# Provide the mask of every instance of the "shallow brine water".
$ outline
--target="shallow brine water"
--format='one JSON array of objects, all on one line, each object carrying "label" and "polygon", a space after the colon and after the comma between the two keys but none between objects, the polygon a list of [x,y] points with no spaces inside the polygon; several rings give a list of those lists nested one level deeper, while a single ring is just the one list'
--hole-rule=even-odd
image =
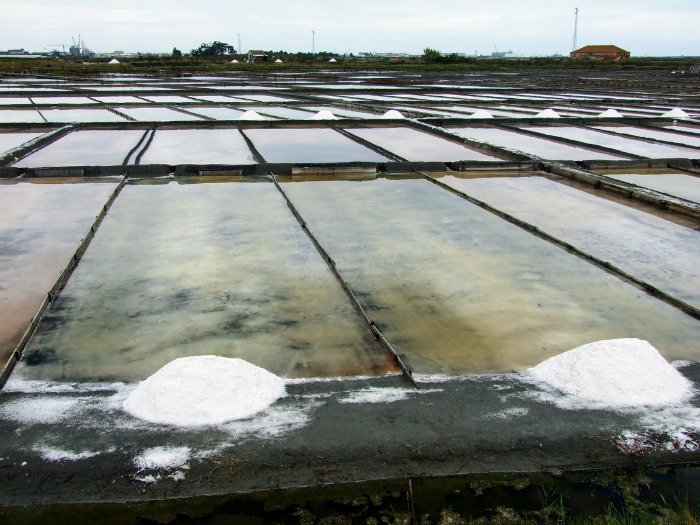
[{"label": "shallow brine water", "polygon": [[144,134],[144,130],[91,130],[72,132],[21,160],[14,164],[15,166],[32,168],[41,167],[81,166],[94,165],[112,166],[121,165],[129,152],[139,141]]},{"label": "shallow brine water", "polygon": [[700,323],[610,275],[426,181],[425,180],[381,180],[358,182],[341,181],[289,183],[284,187],[364,305],[385,334],[419,373],[467,373],[500,372],[532,366],[558,353],[595,340],[625,337],[648,339],[669,359],[688,358],[697,354],[695,342],[700,335]]},{"label": "shallow brine water", "polygon": [[55,306],[50,310],[25,354],[18,377],[60,380],[108,381],[141,381],[175,358],[194,355],[216,355],[241,358],[278,374],[290,377],[350,375],[394,370],[386,354],[373,340],[347,298],[271,183],[174,183],[126,185]]},{"label": "shallow brine water", "polygon": [[16,345],[50,289],[71,257],[115,186],[116,182],[85,181],[60,179],[17,182],[13,180],[0,181],[0,320],[0,366],[4,365],[9,353]]},{"label": "shallow brine water", "polygon": [[657,191],[695,202],[700,204],[700,178],[696,176],[688,175],[676,172],[662,173],[643,173],[623,172],[618,171],[614,172],[600,172],[606,175],[613,178]]},{"label": "shallow brine water", "polygon": [[158,130],[149,146],[140,161],[141,164],[187,164],[248,164],[255,163],[255,159],[238,129],[199,129],[197,130]]},{"label": "shallow brine water", "polygon": [[499,160],[456,143],[412,129],[396,127],[398,128],[354,128],[348,129],[349,132],[392,152],[410,161],[452,161],[467,160],[490,161]]},{"label": "shallow brine water", "polygon": [[678,298],[700,308],[700,269],[697,264],[700,259],[700,231],[684,227],[643,212],[558,183],[543,177],[461,178],[449,175],[439,179],[449,185],[536,226],[544,231],[612,264]]},{"label": "shallow brine water", "polygon": [[243,131],[251,139],[257,149],[268,162],[308,163],[365,161],[368,162],[382,162],[388,160],[383,156],[361,145],[331,129],[284,129],[248,129]]},{"label": "shallow brine water", "polygon": [[446,130],[477,141],[487,142],[491,144],[519,150],[525,153],[548,159],[571,160],[590,160],[595,159],[610,160],[621,159],[621,157],[555,142],[541,138],[514,132],[493,128],[482,128],[472,127],[468,128],[448,128]]}]

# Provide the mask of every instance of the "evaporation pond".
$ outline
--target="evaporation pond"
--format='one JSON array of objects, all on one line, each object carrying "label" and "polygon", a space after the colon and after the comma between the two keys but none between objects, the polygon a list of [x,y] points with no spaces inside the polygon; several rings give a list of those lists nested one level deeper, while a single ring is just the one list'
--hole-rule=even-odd
[{"label": "evaporation pond", "polygon": [[630,274],[700,309],[700,231],[685,227],[616,202],[609,201],[541,176],[472,178],[447,175],[440,181],[521,219],[601,260],[608,261]]},{"label": "evaporation pond", "polygon": [[312,232],[316,235],[373,319],[400,354],[404,354],[416,373],[470,373],[503,372],[532,366],[554,355],[592,341],[633,336],[649,340],[669,359],[698,358],[699,322],[617,278],[425,180],[379,179],[367,181],[322,181],[286,183],[282,185]]},{"label": "evaporation pond", "polygon": [[572,160],[574,161],[598,159],[609,160],[622,158],[621,157],[556,142],[520,133],[493,128],[475,127],[467,128],[446,128],[450,132],[459,134],[461,136],[481,142],[485,142],[495,145],[518,150],[528,154],[547,159]]},{"label": "evaporation pond", "polygon": [[649,142],[610,134],[595,130],[575,127],[543,126],[530,126],[524,128],[532,131],[577,141],[584,143],[601,146],[632,154],[650,158],[695,158],[700,157],[700,150]]},{"label": "evaporation pond", "polygon": [[47,122],[58,122],[62,123],[79,122],[87,123],[94,122],[126,122],[126,119],[106,109],[39,109]]},{"label": "evaporation pond", "polygon": [[24,366],[16,371],[20,378],[79,381],[141,381],[175,358],[198,355],[238,357],[286,377],[353,375],[394,370],[392,362],[372,338],[356,311],[271,182],[230,182],[217,178],[217,182],[196,182],[193,178],[170,182],[126,184],[53,309],[48,314],[25,353]]},{"label": "evaporation pond", "polygon": [[119,111],[136,120],[141,121],[187,121],[192,120],[201,122],[202,118],[186,113],[173,110],[163,107],[116,107]]},{"label": "evaporation pond", "polygon": [[45,122],[40,113],[34,109],[28,110],[0,109],[0,123],[41,123]]},{"label": "evaporation pond", "polygon": [[392,152],[410,161],[458,161],[462,160],[495,161],[496,159],[458,144],[409,128],[395,127],[397,128],[358,128],[348,129],[349,132]]},{"label": "evaporation pond", "polygon": [[140,161],[141,164],[248,164],[255,163],[255,159],[238,129],[193,129],[191,130],[160,130],[156,131],[154,138]]},{"label": "evaporation pond", "polygon": [[27,142],[43,135],[45,133],[34,133],[18,132],[16,133],[0,133],[0,156],[6,152],[19,146]]},{"label": "evaporation pond", "polygon": [[658,173],[654,174],[626,173],[615,172],[617,173],[605,173],[606,176],[619,180],[640,186],[695,202],[700,204],[700,179],[696,176],[688,175],[676,172],[674,173]]},{"label": "evaporation pond", "polygon": [[659,129],[638,128],[631,126],[595,126],[596,129],[613,131],[645,138],[657,139],[682,145],[692,146],[700,149],[700,137],[676,133]]},{"label": "evaporation pond", "polygon": [[32,168],[43,167],[78,166],[97,165],[109,166],[120,165],[132,148],[134,148],[144,134],[144,130],[88,130],[84,131],[76,131],[64,136],[16,163],[15,166]]},{"label": "evaporation pond", "polygon": [[277,129],[248,129],[244,131],[267,162],[305,163],[330,163],[359,161],[370,162],[383,162],[389,159],[359,144],[331,129],[325,128],[283,128]]},{"label": "evaporation pond", "polygon": [[10,352],[16,345],[60,273],[67,264],[116,185],[115,181],[96,181],[86,182],[82,179],[39,179],[31,182],[11,180],[0,181],[0,284],[0,367],[4,366]]}]

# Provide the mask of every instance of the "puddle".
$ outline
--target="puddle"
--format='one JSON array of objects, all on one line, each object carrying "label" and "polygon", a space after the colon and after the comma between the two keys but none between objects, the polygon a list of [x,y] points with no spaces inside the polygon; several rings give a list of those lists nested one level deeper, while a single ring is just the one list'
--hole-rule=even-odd
[{"label": "puddle", "polygon": [[144,134],[144,130],[90,130],[72,132],[14,164],[15,166],[32,168],[39,167],[55,167],[96,165],[109,166],[121,165],[129,151],[135,146]]},{"label": "puddle", "polygon": [[696,263],[700,258],[700,231],[684,227],[643,212],[572,188],[543,177],[493,178],[460,178],[445,175],[441,181],[535,226],[603,260],[608,261],[625,271],[700,309],[700,272]]},{"label": "puddle", "polygon": [[113,189],[115,183],[84,182],[61,179],[55,183],[43,180],[34,182],[0,181],[0,288],[0,362],[3,366],[10,352],[16,345],[48,292],[76,249]]},{"label": "puddle", "polygon": [[652,143],[613,135],[589,129],[570,127],[527,126],[523,128],[545,134],[574,140],[585,143],[607,147],[620,151],[650,158],[700,158],[700,150]]},{"label": "puddle", "polygon": [[71,381],[141,381],[175,358],[196,355],[239,357],[279,375],[290,377],[354,375],[394,370],[385,352],[374,342],[356,312],[271,183],[198,183],[190,181],[179,183],[126,185],[56,304],[48,313],[24,355],[22,368],[15,371],[17,378]]},{"label": "puddle", "polygon": [[351,128],[349,132],[392,152],[410,161],[456,161],[463,160],[496,161],[497,159],[470,149],[464,146],[422,132],[407,128]]},{"label": "puddle", "polygon": [[546,159],[571,160],[575,161],[596,159],[611,160],[621,159],[621,157],[589,150],[519,133],[493,128],[450,128],[446,130],[474,140],[514,149]]},{"label": "puddle", "polygon": [[247,164],[256,163],[253,156],[239,131],[235,129],[202,129],[200,130],[157,130],[152,142],[141,159],[140,164],[230,164]]},{"label": "puddle", "polygon": [[291,129],[287,128],[281,129],[248,129],[244,131],[267,162],[307,163],[332,163],[357,161],[372,162],[382,162],[389,160],[377,153],[328,128],[315,129],[307,128]]},{"label": "puddle", "polygon": [[518,370],[535,365],[551,356],[592,341],[633,336],[649,340],[669,359],[697,358],[698,322],[612,276],[437,187],[424,180],[379,180],[372,181],[299,182],[283,186],[368,312],[417,373],[482,373]]},{"label": "puddle", "polygon": [[308,120],[314,113],[286,107],[264,106],[241,106],[241,109],[245,111],[254,111],[261,114],[284,119],[295,119]]}]

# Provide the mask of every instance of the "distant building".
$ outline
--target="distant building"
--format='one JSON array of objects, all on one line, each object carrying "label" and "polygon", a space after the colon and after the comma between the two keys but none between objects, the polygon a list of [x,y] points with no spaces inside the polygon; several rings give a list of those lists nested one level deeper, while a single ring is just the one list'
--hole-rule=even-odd
[{"label": "distant building", "polygon": [[584,59],[607,60],[618,60],[630,58],[630,52],[613,45],[587,45],[570,53],[570,59]]},{"label": "distant building", "polygon": [[249,50],[247,58],[249,62],[266,61],[268,60],[268,56],[264,51],[260,50]]}]

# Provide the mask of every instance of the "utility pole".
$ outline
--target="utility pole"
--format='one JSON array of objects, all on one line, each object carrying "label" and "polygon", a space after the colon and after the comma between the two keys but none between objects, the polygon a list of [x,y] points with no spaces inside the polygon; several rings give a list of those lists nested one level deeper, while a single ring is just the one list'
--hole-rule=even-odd
[{"label": "utility pole", "polygon": [[238,43],[238,53],[241,54],[242,54],[241,43],[240,37],[240,33],[237,33]]},{"label": "utility pole", "polygon": [[315,32],[316,31],[312,30],[312,54],[316,55],[315,54]]},{"label": "utility pole", "polygon": [[572,51],[575,51],[577,48],[577,33],[578,13],[579,10],[577,6],[575,9],[575,21],[573,37],[573,44]]}]

